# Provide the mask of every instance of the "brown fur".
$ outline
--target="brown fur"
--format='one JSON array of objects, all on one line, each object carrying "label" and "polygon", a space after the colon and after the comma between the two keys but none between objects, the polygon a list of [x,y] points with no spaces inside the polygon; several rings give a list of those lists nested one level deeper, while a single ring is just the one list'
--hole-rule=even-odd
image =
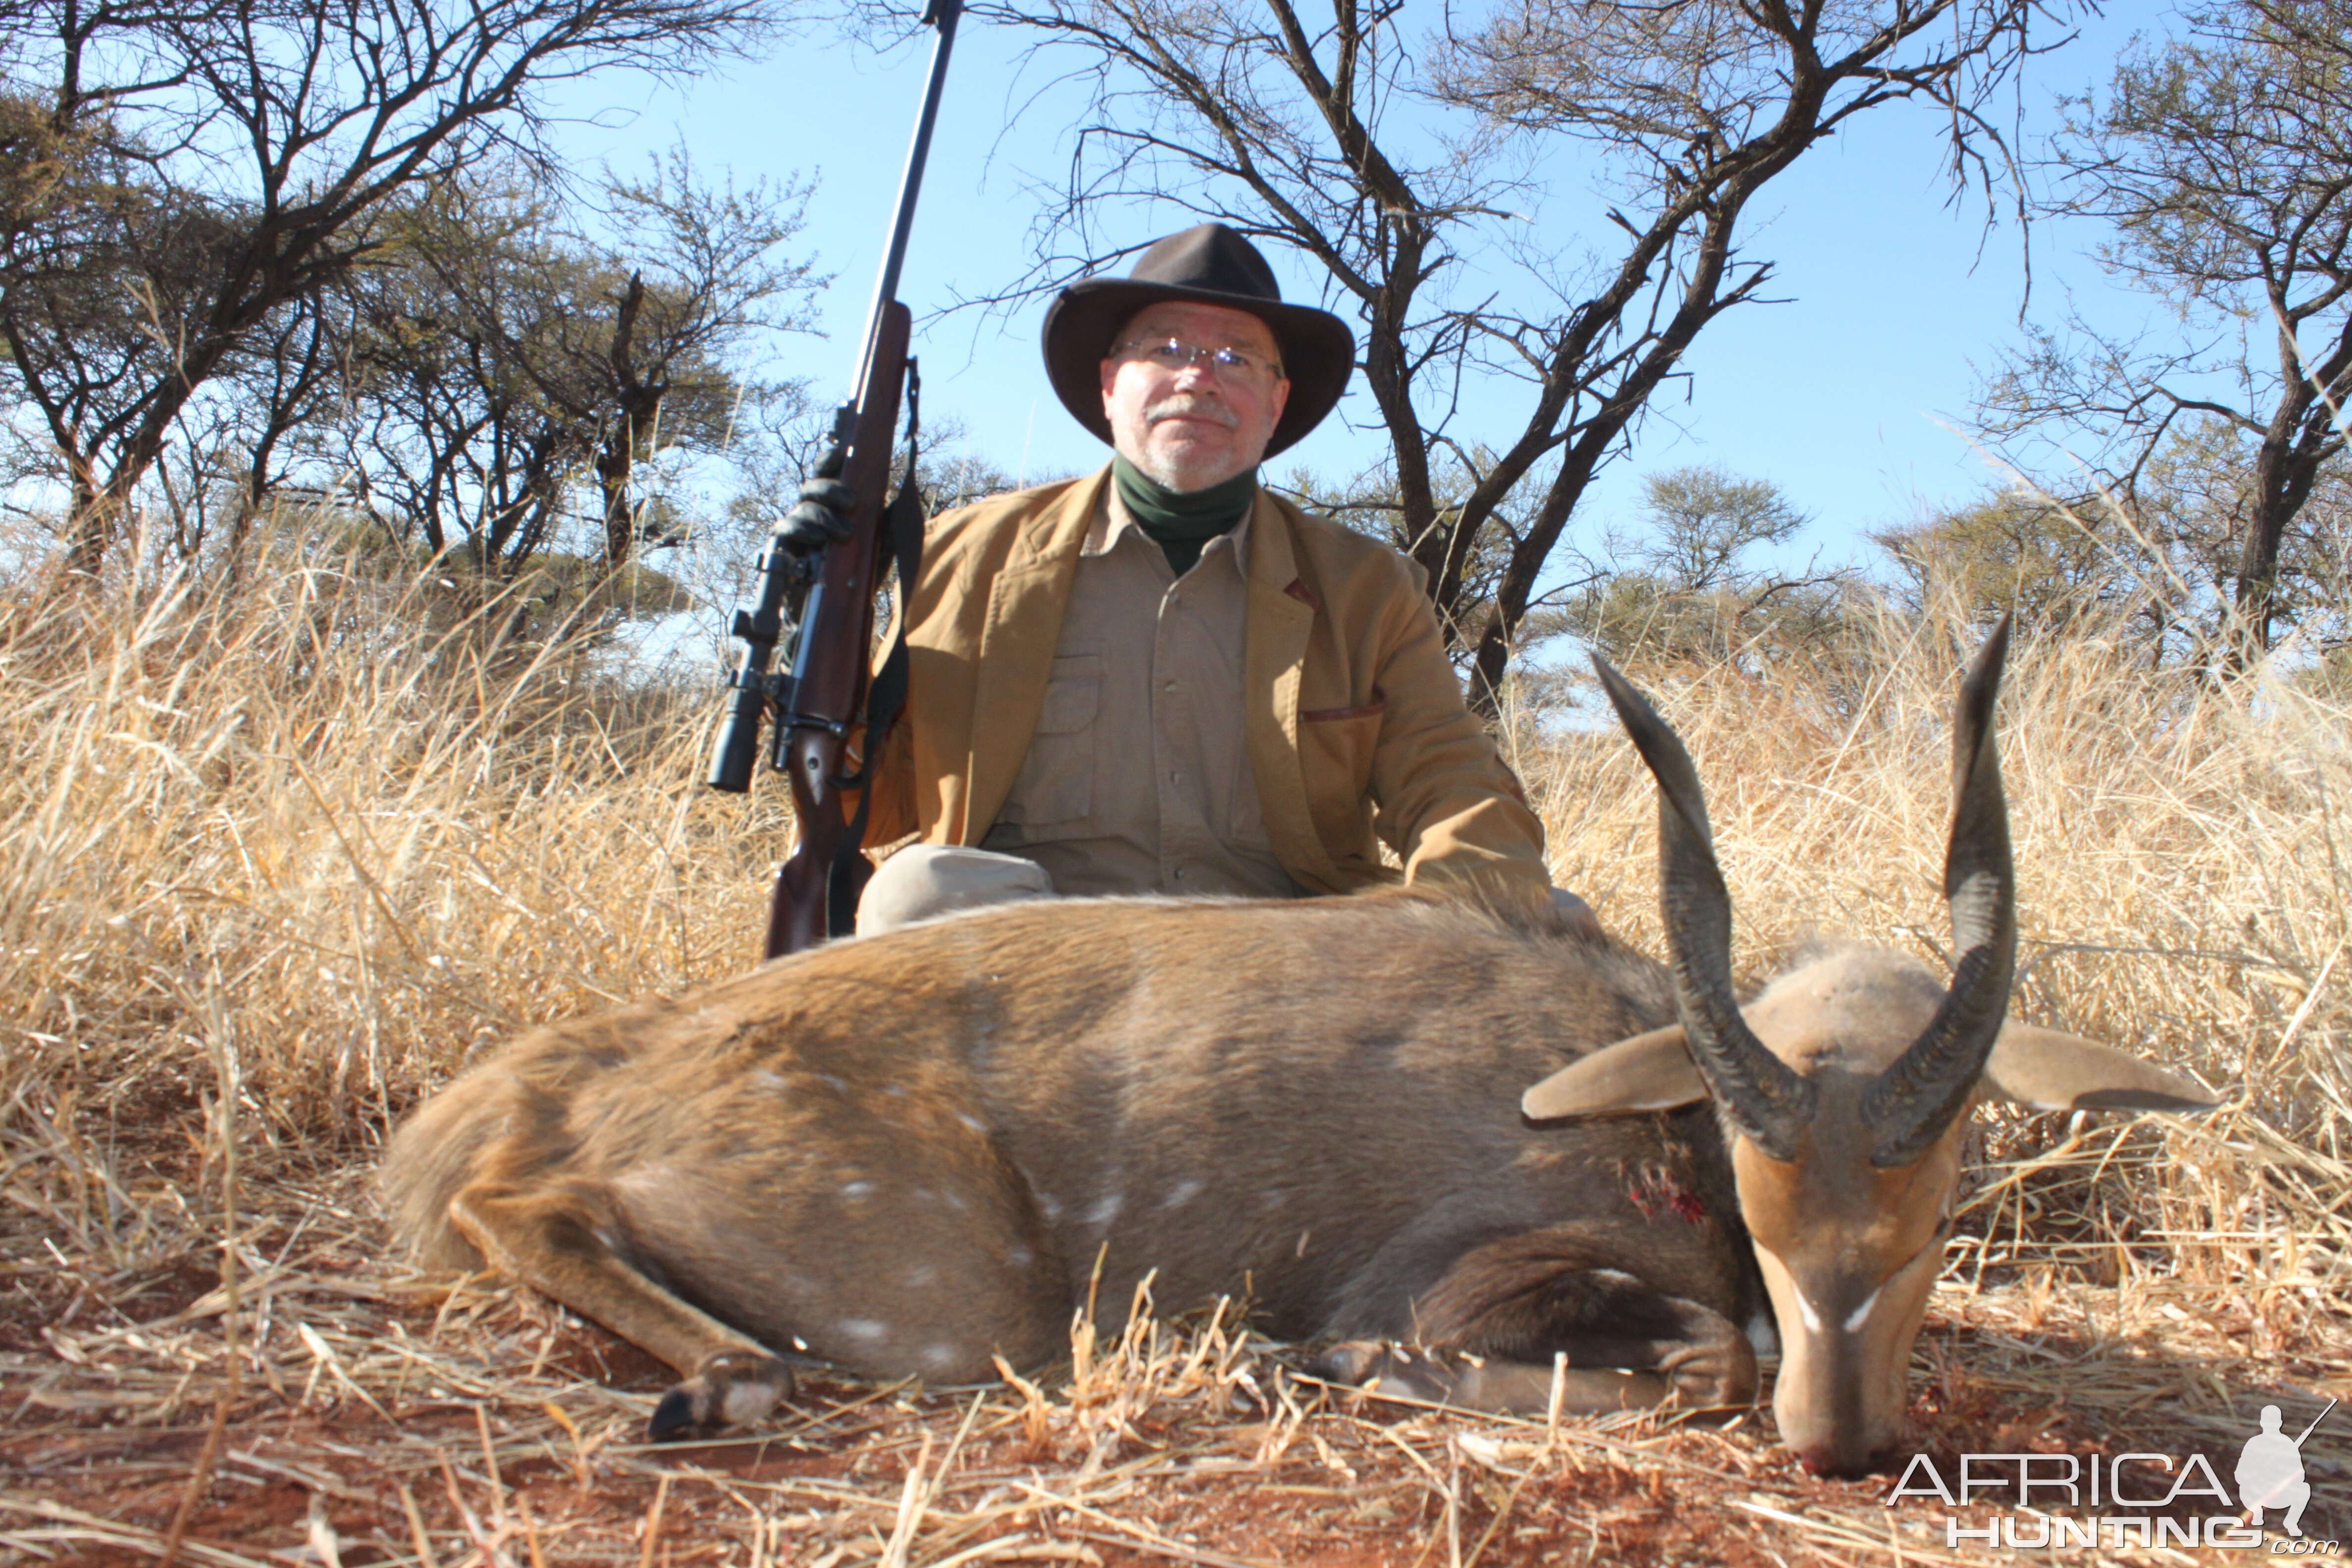
[{"label": "brown fur", "polygon": [[[1521,1090],[1580,1055],[1671,1019],[1665,976],[1651,961],[1488,910],[1402,894],[1262,904],[1113,900],[1020,905],[814,950],[693,994],[539,1029],[442,1091],[393,1141],[383,1179],[397,1233],[436,1264],[507,1267],[692,1373],[711,1354],[799,1342],[866,1375],[984,1378],[995,1353],[1029,1367],[1056,1359],[1100,1255],[1102,1312],[1115,1321],[1146,1274],[1163,1310],[1244,1296],[1276,1336],[1401,1337],[1524,1360],[1549,1378],[1554,1351],[1612,1366],[1602,1349],[1700,1335],[1719,1347],[1761,1302],[1710,1109],[1538,1128],[1517,1114]],[[1685,1393],[1742,1399],[1753,1392],[1753,1363],[1712,1365]]]}]

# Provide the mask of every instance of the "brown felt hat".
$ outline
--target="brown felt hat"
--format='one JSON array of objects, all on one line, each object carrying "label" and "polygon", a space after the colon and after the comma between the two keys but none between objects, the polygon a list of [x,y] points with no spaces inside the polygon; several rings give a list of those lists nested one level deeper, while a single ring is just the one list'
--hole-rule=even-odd
[{"label": "brown felt hat", "polygon": [[1047,311],[1043,329],[1044,355],[1051,384],[1066,407],[1081,425],[1108,444],[1113,437],[1102,407],[1098,364],[1110,353],[1116,335],[1139,310],[1167,300],[1197,302],[1245,310],[1265,321],[1274,335],[1291,386],[1285,410],[1268,442],[1266,456],[1279,452],[1306,436],[1337,405],[1352,369],[1353,333],[1336,315],[1314,307],[1283,303],[1271,268],[1250,242],[1227,226],[1209,222],[1158,240],[1143,251],[1129,277],[1092,277],[1064,289]]}]

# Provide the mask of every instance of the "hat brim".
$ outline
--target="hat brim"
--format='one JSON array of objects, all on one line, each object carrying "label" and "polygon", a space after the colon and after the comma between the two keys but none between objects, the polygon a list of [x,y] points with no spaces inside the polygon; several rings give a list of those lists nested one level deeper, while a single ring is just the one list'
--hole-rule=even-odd
[{"label": "hat brim", "polygon": [[1047,311],[1043,329],[1044,355],[1051,385],[1072,416],[1106,444],[1114,439],[1103,409],[1099,367],[1118,331],[1140,309],[1167,300],[1202,303],[1246,311],[1265,321],[1275,336],[1290,388],[1285,410],[1268,441],[1265,456],[1274,456],[1305,437],[1338,405],[1352,369],[1354,342],[1351,331],[1337,316],[1315,307],[1271,301],[1225,291],[1121,278],[1087,279],[1065,289]]}]

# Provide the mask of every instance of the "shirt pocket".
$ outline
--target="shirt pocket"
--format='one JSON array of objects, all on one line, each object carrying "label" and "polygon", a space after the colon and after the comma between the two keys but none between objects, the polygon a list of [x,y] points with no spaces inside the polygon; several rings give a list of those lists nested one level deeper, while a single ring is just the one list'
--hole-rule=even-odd
[{"label": "shirt pocket", "polygon": [[1104,657],[1099,648],[1084,648],[1057,654],[1028,751],[999,820],[1031,830],[1084,823],[1093,813],[1097,761],[1097,729],[1104,680]]},{"label": "shirt pocket", "polygon": [[1323,843],[1336,853],[1358,847],[1366,839],[1371,773],[1386,710],[1385,695],[1376,688],[1370,702],[1357,707],[1301,710],[1298,716],[1298,746],[1310,816]]}]

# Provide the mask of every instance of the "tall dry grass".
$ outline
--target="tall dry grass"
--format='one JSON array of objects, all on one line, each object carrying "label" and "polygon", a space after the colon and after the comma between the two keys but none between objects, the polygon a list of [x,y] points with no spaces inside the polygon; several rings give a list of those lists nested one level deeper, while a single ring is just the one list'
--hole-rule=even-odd
[{"label": "tall dry grass", "polygon": [[709,795],[698,784],[713,704],[654,679],[614,674],[600,639],[565,631],[518,639],[509,604],[458,608],[436,579],[386,580],[381,560],[319,560],[279,549],[234,584],[163,581],[131,590],[75,591],[27,578],[0,592],[0,1230],[69,1237],[116,1269],[176,1240],[203,1196],[139,1167],[129,1148],[214,1143],[226,1131],[205,1105],[233,1081],[247,1171],[266,1169],[269,1151],[362,1164],[388,1117],[474,1048],[537,1020],[740,969],[762,906],[761,875],[784,827],[770,796],[751,805]]},{"label": "tall dry grass", "polygon": [[[784,822],[770,782],[748,806],[699,785],[716,707],[709,693],[609,672],[592,640],[499,641],[498,611],[457,616],[427,584],[386,581],[374,567],[281,552],[238,586],[176,584],[107,598],[21,581],[0,598],[0,1239],[18,1257],[38,1234],[117,1271],[195,1234],[209,1199],[189,1171],[154,1165],[157,1147],[195,1151],[236,1136],[247,1168],[367,1165],[385,1121],[476,1048],[531,1022],[733,973],[750,958]],[[1988,1138],[1975,1267],[2060,1268],[2149,1291],[2170,1280],[2224,1294],[2279,1335],[2315,1332],[2352,1303],[2347,985],[2352,754],[2347,714],[2273,681],[2217,692],[2148,675],[2116,647],[2024,637],[2013,656],[2000,726],[2022,884],[2022,1013],[2184,1066],[2243,1103],[2229,1117],[2166,1128],[2010,1117]],[[1937,892],[1948,802],[1948,702],[1972,632],[1888,616],[1817,662],[1758,680],[1727,667],[1654,683],[1700,763],[1736,904],[1738,961],[1749,973],[1816,928],[1941,955],[1948,935]],[[1612,731],[1546,735],[1526,727],[1516,745],[1551,834],[1557,878],[1591,897],[1612,929],[1656,952],[1653,794],[1629,747]],[[235,1114],[207,1109],[228,1085]]]}]

